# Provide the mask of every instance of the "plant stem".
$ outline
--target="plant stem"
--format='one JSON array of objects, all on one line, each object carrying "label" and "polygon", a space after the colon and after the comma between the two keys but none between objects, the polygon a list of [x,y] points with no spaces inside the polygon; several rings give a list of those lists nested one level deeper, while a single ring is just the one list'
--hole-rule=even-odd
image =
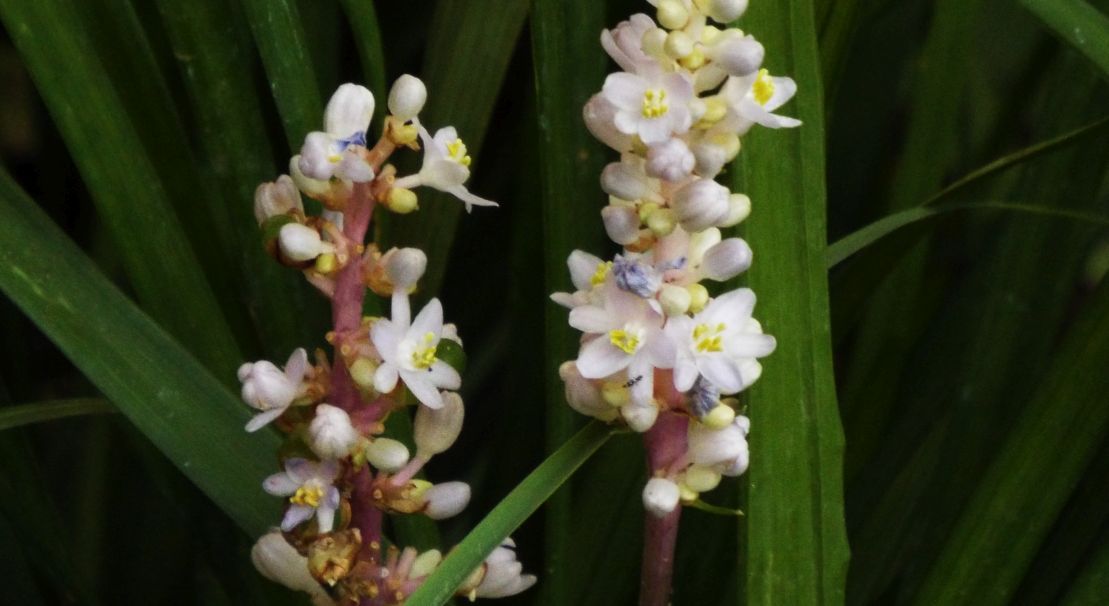
[{"label": "plant stem", "polygon": [[[649,512],[645,513],[644,541],[639,606],[666,606],[669,602],[672,583],[673,565],[681,508],[680,503],[673,511],[662,517],[657,517]],[[649,474],[653,476],[657,473],[665,475],[673,464],[686,453],[688,418],[675,412],[663,411],[653,427],[644,434],[644,444],[647,455]]]}]

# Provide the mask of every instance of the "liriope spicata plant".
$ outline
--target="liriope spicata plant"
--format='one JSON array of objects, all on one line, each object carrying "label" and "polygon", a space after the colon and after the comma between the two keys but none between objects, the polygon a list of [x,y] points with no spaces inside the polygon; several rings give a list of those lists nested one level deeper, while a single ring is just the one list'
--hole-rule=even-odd
[{"label": "liriope spicata plant", "polygon": [[[382,606],[403,603],[443,559],[438,549],[423,551],[389,541],[381,532],[384,515],[421,515],[438,520],[458,514],[470,501],[470,487],[462,482],[430,483],[416,477],[430,459],[448,449],[460,433],[464,414],[459,371],[465,356],[455,326],[444,322],[443,305],[434,297],[413,317],[410,298],[427,266],[427,256],[417,248],[381,250],[365,239],[375,208],[404,214],[418,210],[416,187],[429,187],[451,193],[470,207],[497,205],[466,191],[471,157],[452,126],[430,135],[418,119],[428,94],[421,80],[405,74],[392,86],[381,138],[370,147],[367,138],[376,102],[370,90],[352,83],[340,86],[326,107],[323,131],[308,133],[300,154],[290,159],[289,174],[257,187],[254,210],[268,250],[279,263],[298,271],[331,301],[333,327],[326,337],[335,355],[296,349],[282,368],[268,361],[247,362],[238,369],[243,401],[258,411],[245,428],[251,432],[273,423],[287,436],[280,454],[283,469],[265,479],[263,489],[287,502],[280,526],[259,539],[252,552],[253,563],[265,577],[311,596],[315,604]],[[523,573],[511,539],[506,539],[457,591],[467,597],[502,597],[525,591],[537,578]],[[402,442],[383,436],[387,416],[407,413],[414,406],[414,454]],[[423,151],[422,168],[415,174],[399,177],[387,161],[396,150],[406,148]],[[363,316],[366,289],[391,301],[390,318]],[[302,193],[324,205],[321,216],[307,216],[301,198]]]},{"label": "liriope spicata plant", "polygon": [[568,403],[578,412],[643,433],[650,476],[641,493],[646,515],[640,604],[667,605],[681,506],[705,506],[699,496],[715,488],[724,476],[742,475],[748,467],[747,433],[752,429],[735,396],[755,383],[763,370],[758,360],[774,351],[776,343],[753,317],[756,293],[745,287],[713,295],[704,283],[730,281],[751,266],[753,252],[742,238],[723,238],[721,230],[740,224],[751,211],[751,199],[713,180],[741,151],[741,137],[756,125],[774,128],[797,127],[800,121],[772,113],[796,94],[793,79],[772,76],[762,65],[765,49],[753,36],[727,24],[740,17],[748,4],[743,0],[652,0],[658,19],[639,13],[602,34],[601,45],[622,70],[607,76],[602,90],[586,103],[583,116],[591,133],[622,156],[603,170],[601,184],[610,201],[601,211],[606,234],[624,249],[610,261],[576,250],[567,261],[576,292],[551,295],[556,302],[570,309],[569,324],[584,333],[578,357],[560,366]]}]

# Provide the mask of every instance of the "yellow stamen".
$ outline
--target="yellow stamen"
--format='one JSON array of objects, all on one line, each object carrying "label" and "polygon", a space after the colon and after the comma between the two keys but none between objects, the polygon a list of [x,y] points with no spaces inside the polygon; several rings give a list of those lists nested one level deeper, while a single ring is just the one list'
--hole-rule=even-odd
[{"label": "yellow stamen", "polygon": [[471,163],[472,159],[467,153],[467,147],[459,137],[447,145],[448,154],[455,161],[464,166],[469,167]]},{"label": "yellow stamen", "polygon": [[640,344],[640,340],[638,336],[623,329],[614,329],[609,332],[610,342],[615,346],[630,355],[635,353]]},{"label": "yellow stamen", "polygon": [[695,347],[700,353],[719,352],[723,351],[722,342],[722,334],[726,327],[725,323],[719,323],[714,326],[702,323],[695,326],[693,332],[693,338],[695,342]]},{"label": "yellow stamen", "polygon": [[424,335],[423,339],[425,346],[424,348],[415,350],[412,355],[412,362],[415,367],[419,369],[426,369],[433,365],[436,360],[437,346],[433,344],[435,340],[435,335],[429,332]]},{"label": "yellow stamen", "polygon": [[313,507],[319,507],[324,492],[321,488],[314,486],[302,486],[297,489],[295,494],[289,499],[292,504],[299,505],[305,505]]},{"label": "yellow stamen", "polygon": [[669,110],[669,106],[667,100],[667,92],[663,89],[649,89],[644,92],[644,96],[642,106],[642,115],[646,118],[657,118],[666,114]]},{"label": "yellow stamen", "polygon": [[772,98],[775,91],[775,87],[767,69],[764,68],[759,70],[756,80],[753,86],[753,94],[754,98],[760,105],[764,105]]},{"label": "yellow stamen", "polygon": [[611,261],[607,262],[600,262],[590,280],[591,285],[596,286],[601,285],[605,281],[613,263]]}]

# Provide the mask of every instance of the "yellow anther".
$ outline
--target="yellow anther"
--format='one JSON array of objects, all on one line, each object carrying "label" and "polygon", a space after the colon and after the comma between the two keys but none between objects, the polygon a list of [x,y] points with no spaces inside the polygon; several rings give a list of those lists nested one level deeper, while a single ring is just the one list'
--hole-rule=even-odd
[{"label": "yellow anther", "polygon": [[590,279],[591,286],[597,286],[604,283],[613,264],[611,261],[599,263],[594,273]]},{"label": "yellow anther", "polygon": [[669,110],[669,106],[667,100],[667,92],[663,89],[649,89],[644,92],[644,96],[642,106],[642,115],[647,118],[657,118],[665,115]]},{"label": "yellow anther", "polygon": [[714,326],[702,323],[695,326],[693,332],[693,338],[695,342],[695,347],[700,353],[719,352],[723,351],[722,342],[722,334],[726,327],[724,323],[720,323]]},{"label": "yellow anther", "polygon": [[467,148],[464,142],[459,137],[447,145],[448,154],[455,161],[464,166],[469,167],[471,163],[471,158],[467,153]]},{"label": "yellow anther", "polygon": [[339,267],[337,256],[333,253],[325,253],[317,257],[315,264],[316,271],[322,274],[327,275],[336,271]]},{"label": "yellow anther", "polygon": [[433,365],[436,360],[437,347],[434,343],[435,339],[434,333],[428,332],[423,336],[424,347],[413,352],[412,357],[413,366],[419,369],[426,369]]},{"label": "yellow anther", "polygon": [[761,105],[765,105],[773,97],[775,90],[775,86],[771,78],[767,69],[764,68],[759,70],[758,75],[753,86],[753,95],[755,100]]},{"label": "yellow anther", "polygon": [[700,47],[694,47],[691,53],[681,58],[679,61],[685,68],[692,70],[696,70],[703,66],[706,62],[706,58],[703,51]]},{"label": "yellow anther", "polygon": [[294,495],[289,498],[290,502],[296,505],[306,505],[312,507],[319,507],[323,494],[323,490],[316,486],[301,486],[296,491]]},{"label": "yellow anther", "polygon": [[622,329],[615,329],[609,331],[610,342],[618,348],[628,354],[634,354],[640,345],[640,338],[635,334]]}]

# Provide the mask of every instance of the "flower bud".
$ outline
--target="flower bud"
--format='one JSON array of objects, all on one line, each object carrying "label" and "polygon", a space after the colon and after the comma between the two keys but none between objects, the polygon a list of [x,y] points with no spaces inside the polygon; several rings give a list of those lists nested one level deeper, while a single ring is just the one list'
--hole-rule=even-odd
[{"label": "flower bud", "polygon": [[639,216],[634,207],[609,205],[602,209],[601,214],[605,230],[610,239],[621,245],[628,245],[638,240],[640,221]]},{"label": "flower bud", "polygon": [[418,209],[418,197],[416,193],[409,189],[403,188],[391,188],[386,196],[385,205],[391,211],[398,214],[408,214]]},{"label": "flower bud", "polygon": [[706,288],[699,283],[694,283],[686,287],[691,296],[689,312],[695,314],[703,310],[709,299],[709,294]]},{"label": "flower bud", "polygon": [[727,151],[721,146],[708,142],[702,142],[695,145],[692,149],[695,159],[695,167],[698,174],[707,179],[711,179],[720,173],[727,161]]},{"label": "flower bud", "polygon": [[695,157],[684,141],[678,138],[672,138],[662,143],[651,146],[648,150],[647,155],[646,171],[648,175],[668,181],[675,182],[681,181],[691,173],[695,165]]},{"label": "flower bud", "polygon": [[680,225],[687,231],[694,232],[703,230],[714,226],[726,217],[729,207],[729,190],[725,187],[710,179],[698,179],[678,190],[674,195],[673,205]]},{"label": "flower bud", "polygon": [[761,66],[765,52],[763,45],[751,36],[744,36],[733,30],[732,33],[723,35],[719,41],[710,48],[710,57],[714,60],[716,65],[725,70],[729,75],[739,77],[747,76],[757,71]]},{"label": "flower bud", "polygon": [[565,385],[565,396],[568,403],[572,408],[582,414],[607,422],[614,420],[619,414],[618,410],[608,403],[595,383],[582,377],[577,368],[575,361],[567,361],[560,365],[559,374]]},{"label": "flower bud", "polygon": [[644,506],[648,513],[656,517],[661,518],[674,511],[678,504],[681,492],[677,484],[667,478],[651,478],[645,485],[642,496]]},{"label": "flower bud", "polygon": [[366,460],[375,467],[383,471],[391,473],[400,470],[409,462],[409,451],[403,443],[392,439],[379,437],[375,439],[366,446],[365,451]]},{"label": "flower bud", "polygon": [[315,229],[296,223],[290,223],[283,226],[279,231],[278,242],[282,255],[289,260],[296,262],[303,262],[313,260],[321,254],[334,251],[334,245],[322,241],[320,235]]},{"label": "flower bud", "polygon": [[720,429],[713,429],[701,423],[690,423],[688,435],[688,453],[694,463],[706,466],[729,465],[738,457],[746,453],[747,447],[745,433],[740,426],[735,423],[730,424]]},{"label": "flower bud", "polygon": [[719,226],[724,227],[731,227],[737,225],[746,219],[750,215],[751,209],[751,201],[749,197],[744,194],[732,194],[729,198],[729,210],[726,216]]},{"label": "flower bud", "polygon": [[668,316],[680,316],[686,314],[689,309],[692,298],[689,291],[683,287],[671,284],[664,284],[659,291],[659,302],[664,312]]},{"label": "flower bud", "polygon": [[678,30],[669,33],[664,44],[664,50],[668,56],[674,59],[679,59],[689,56],[694,50],[694,40],[687,34],[684,31]]},{"label": "flower bud", "polygon": [[689,19],[689,14],[683,3],[679,0],[660,0],[657,5],[657,19],[660,25],[668,29],[674,30],[684,28]]},{"label": "flower bud", "polygon": [[327,180],[316,179],[306,176],[300,168],[300,162],[302,158],[300,155],[295,155],[290,159],[289,166],[289,173],[297,188],[305,194],[314,199],[319,199],[329,195],[331,192],[331,183]]},{"label": "flower bud", "polygon": [[425,515],[434,520],[439,520],[448,518],[458,514],[467,506],[471,496],[471,490],[468,484],[456,481],[437,484],[428,489],[424,494],[426,501]]},{"label": "flower bud", "polygon": [[744,386],[748,387],[757,381],[761,377],[762,371],[762,364],[753,358],[747,358],[740,361],[740,373]]},{"label": "flower bud", "polygon": [[414,439],[418,457],[425,459],[445,451],[455,442],[461,430],[464,416],[464,408],[462,398],[455,392],[442,392],[444,406],[439,409],[432,409],[426,406],[419,406],[415,416],[414,425]]},{"label": "flower bud", "polygon": [[685,472],[683,482],[688,488],[698,493],[706,492],[715,488],[719,483],[721,479],[721,474],[710,468],[697,465],[691,465]]},{"label": "flower bud", "polygon": [[616,107],[601,94],[596,94],[584,105],[583,116],[586,126],[593,136],[609,147],[619,152],[626,152],[632,150],[634,138],[618,130],[615,126],[614,121],[617,111]]},{"label": "flower bud", "polygon": [[293,401],[297,394],[299,386],[291,381],[286,373],[267,360],[243,364],[238,370],[238,378],[242,383],[241,394],[243,401],[255,409],[263,411],[286,407]]},{"label": "flower bud", "polygon": [[390,113],[402,121],[406,122],[416,117],[424,107],[427,99],[427,93],[426,86],[419,78],[406,74],[396,80],[389,94],[387,103]]},{"label": "flower bud", "polygon": [[287,214],[295,209],[303,213],[303,207],[298,189],[292,178],[287,175],[282,175],[274,182],[269,182],[259,185],[255,192],[254,201],[254,213],[259,226],[268,219],[275,216]]},{"label": "flower bud", "polygon": [[623,200],[634,201],[649,197],[652,193],[647,182],[647,177],[638,166],[630,162],[614,162],[606,166],[602,174],[601,181],[602,189],[608,194]]},{"label": "flower bud", "polygon": [[281,532],[274,530],[259,538],[251,550],[251,558],[255,567],[262,576],[285,587],[310,594],[317,605],[334,603],[310,573],[307,558],[301,555],[284,537]]},{"label": "flower bud", "polygon": [[701,420],[704,425],[713,429],[722,429],[733,423],[735,419],[735,410],[729,406],[721,403],[712,408]]},{"label": "flower bud", "polygon": [[745,11],[748,4],[748,0],[708,0],[705,11],[710,18],[720,23],[729,23],[739,18]]},{"label": "flower bud", "polygon": [[636,432],[641,433],[645,432],[653,426],[658,416],[659,411],[653,402],[641,403],[636,403],[632,402],[624,406],[620,410],[621,414],[630,429]]},{"label": "flower bud", "polygon": [[421,249],[410,248],[393,249],[384,255],[384,262],[386,274],[394,287],[406,291],[415,286],[426,270],[427,262],[427,256]]},{"label": "flower bud", "polygon": [[372,92],[363,86],[347,83],[340,86],[332,96],[327,105],[324,118],[325,130],[332,135],[342,138],[348,137],[359,132],[364,133],[369,127],[375,107],[375,101]]},{"label": "flower bud", "polygon": [[722,472],[722,474],[731,477],[736,477],[743,474],[747,469],[749,465],[749,448],[747,442],[744,440],[739,454]]},{"label": "flower bud", "polygon": [[441,552],[435,548],[422,553],[417,556],[412,565],[409,575],[409,579],[419,579],[425,577],[433,572],[442,561],[443,557]]},{"label": "flower bud", "polygon": [[361,437],[357,430],[353,426],[347,412],[340,408],[325,403],[317,406],[314,417],[308,428],[309,445],[313,451],[323,459],[340,459],[346,457],[357,445]]},{"label": "flower bud", "polygon": [[726,281],[738,275],[750,267],[752,260],[752,251],[749,245],[743,240],[739,238],[729,238],[709,248],[702,261],[701,268],[704,276],[715,281]]}]

